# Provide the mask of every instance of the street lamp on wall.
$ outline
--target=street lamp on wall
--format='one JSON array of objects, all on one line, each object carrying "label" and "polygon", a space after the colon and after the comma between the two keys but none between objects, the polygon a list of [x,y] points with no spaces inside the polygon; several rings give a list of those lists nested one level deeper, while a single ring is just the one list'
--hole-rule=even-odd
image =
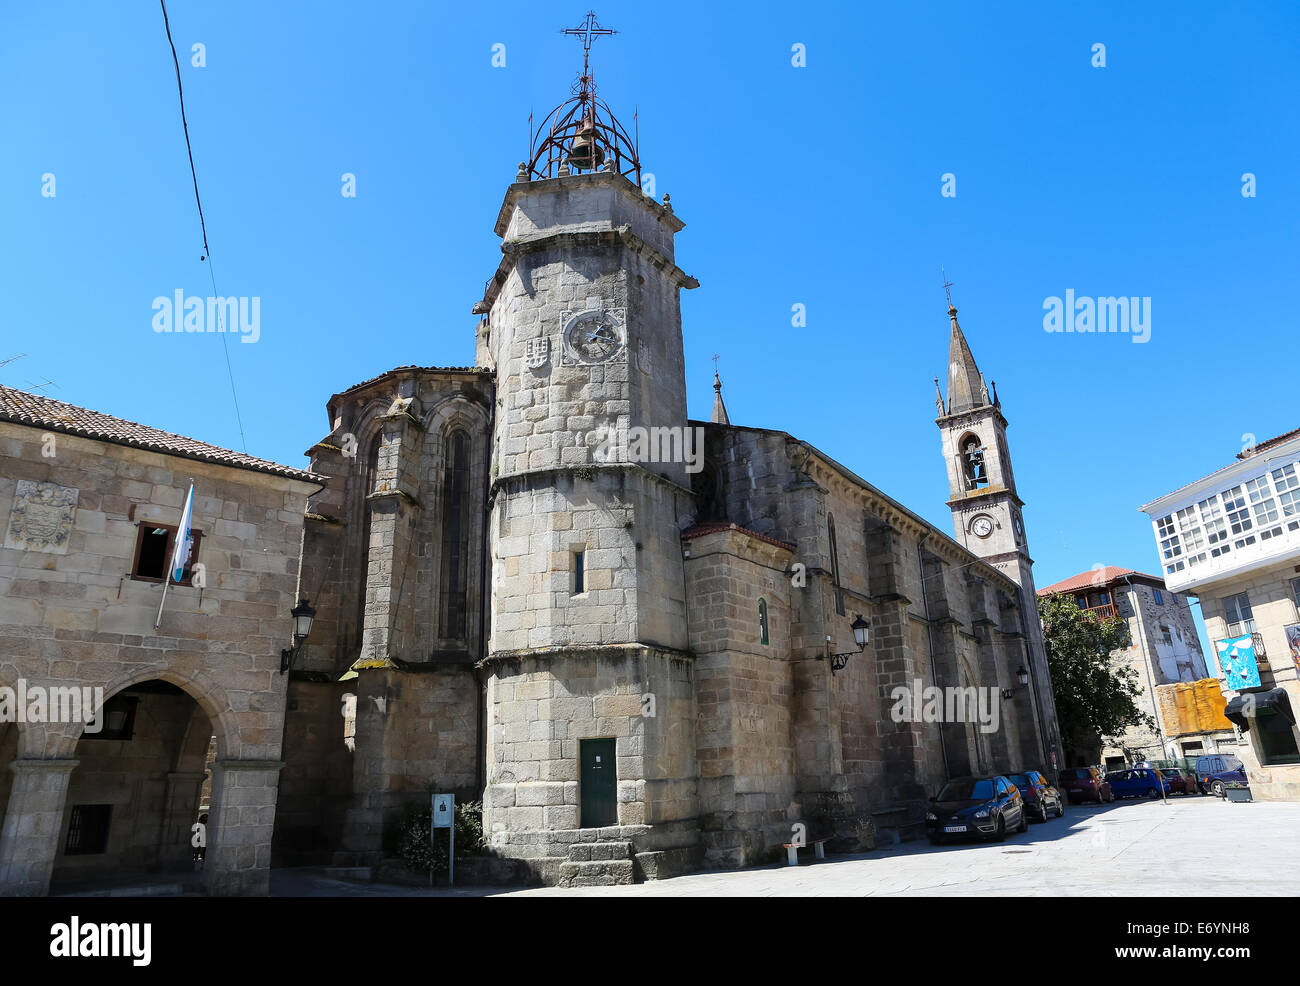
[{"label": "street lamp on wall", "polygon": [[[870,623],[858,613],[851,625],[855,642],[858,646],[858,652],[864,650],[870,639]],[[844,668],[854,652],[830,655],[832,673]]]},{"label": "street lamp on wall", "polygon": [[[1027,686],[1029,681],[1029,672],[1022,663],[1015,672],[1018,683],[1018,688],[1023,688]],[[1017,689],[1002,689],[1001,694],[1004,699],[1010,699],[1014,696]]]},{"label": "street lamp on wall", "polygon": [[303,643],[310,633],[316,612],[307,599],[301,599],[298,604],[291,611],[291,616],[293,620],[293,633],[294,645],[292,649],[282,649],[280,673],[283,674],[292,669]]}]

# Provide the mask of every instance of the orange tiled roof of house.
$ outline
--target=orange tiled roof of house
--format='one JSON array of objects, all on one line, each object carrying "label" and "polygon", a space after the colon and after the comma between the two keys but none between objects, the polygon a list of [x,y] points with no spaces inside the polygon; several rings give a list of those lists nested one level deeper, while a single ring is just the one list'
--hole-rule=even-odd
[{"label": "orange tiled roof of house", "polygon": [[326,478],[304,470],[284,465],[213,445],[40,395],[0,386],[0,420],[132,447],[312,482],[323,483]]}]

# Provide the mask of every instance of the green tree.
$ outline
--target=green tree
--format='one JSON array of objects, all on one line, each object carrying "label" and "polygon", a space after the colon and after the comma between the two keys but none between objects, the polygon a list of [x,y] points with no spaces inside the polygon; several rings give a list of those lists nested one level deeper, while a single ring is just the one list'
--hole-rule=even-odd
[{"label": "green tree", "polygon": [[1099,757],[1103,736],[1116,737],[1131,727],[1157,728],[1153,717],[1141,711],[1135,700],[1142,694],[1136,669],[1112,664],[1110,653],[1130,646],[1131,640],[1126,621],[1119,618],[1103,619],[1082,610],[1071,596],[1040,597],[1039,604],[1060,730],[1068,764],[1077,763],[1080,758],[1091,764]]}]

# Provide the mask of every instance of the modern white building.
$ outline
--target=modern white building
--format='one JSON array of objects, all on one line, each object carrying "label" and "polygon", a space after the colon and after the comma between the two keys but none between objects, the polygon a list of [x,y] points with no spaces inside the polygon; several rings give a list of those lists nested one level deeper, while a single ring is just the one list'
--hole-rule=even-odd
[{"label": "modern white building", "polygon": [[1245,733],[1240,749],[1255,799],[1300,800],[1300,738],[1293,709],[1300,704],[1300,459],[1299,429],[1242,450],[1231,464],[1139,508],[1151,518],[1168,589],[1199,596],[1211,646],[1210,661],[1228,699],[1225,715]]}]

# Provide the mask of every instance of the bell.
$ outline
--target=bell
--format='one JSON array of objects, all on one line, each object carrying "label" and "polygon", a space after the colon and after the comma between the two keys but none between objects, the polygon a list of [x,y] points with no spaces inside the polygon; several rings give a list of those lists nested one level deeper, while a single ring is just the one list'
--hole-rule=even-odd
[{"label": "bell", "polygon": [[599,169],[603,163],[605,154],[598,141],[596,129],[591,116],[585,115],[579,129],[570,146],[567,160],[571,167],[578,170],[593,171]]}]

